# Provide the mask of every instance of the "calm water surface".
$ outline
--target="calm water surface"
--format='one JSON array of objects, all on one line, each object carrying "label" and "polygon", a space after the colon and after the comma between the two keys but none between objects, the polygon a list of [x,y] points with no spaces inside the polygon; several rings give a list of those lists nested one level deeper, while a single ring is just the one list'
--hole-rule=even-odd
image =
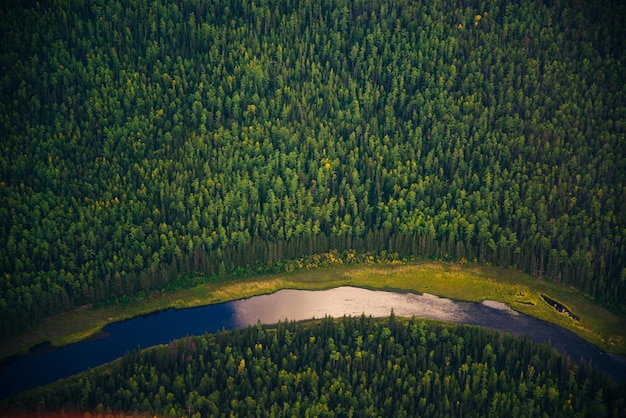
[{"label": "calm water surface", "polygon": [[190,335],[195,335],[245,327],[260,322],[270,324],[283,320],[302,320],[327,316],[340,317],[345,315],[358,316],[362,314],[378,317],[389,315],[392,309],[397,316],[409,316],[481,326],[515,335],[528,334],[535,342],[544,343],[550,341],[559,352],[567,354],[574,360],[586,360],[608,373],[617,381],[626,380],[626,357],[610,355],[562,328],[513,311],[507,305],[492,301],[477,303],[456,301],[427,294],[420,295],[368,290],[350,287],[340,287],[335,289],[320,291],[282,290],[270,295],[264,295],[238,301],[181,310],[172,309],[109,325],[97,336],[88,340],[59,348],[39,348],[11,362],[0,370],[0,399],[25,390],[52,382],[113,360],[138,347],[144,348]]}]

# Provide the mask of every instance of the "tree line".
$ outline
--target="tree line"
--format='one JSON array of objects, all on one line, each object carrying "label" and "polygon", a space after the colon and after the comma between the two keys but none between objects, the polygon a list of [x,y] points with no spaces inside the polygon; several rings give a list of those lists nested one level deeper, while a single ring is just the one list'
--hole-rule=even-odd
[{"label": "tree line", "polygon": [[158,289],[193,275],[226,275],[234,271],[253,272],[292,259],[335,251],[398,253],[399,257],[465,259],[520,269],[579,289],[622,314],[626,297],[626,227],[625,56],[620,42],[626,35],[619,17],[625,5],[603,1],[548,4],[526,0],[515,4],[499,0],[434,3],[417,1],[292,1],[148,0],[93,2],[63,0],[47,2],[14,2],[2,10],[0,101],[0,337],[6,338],[54,313]]}]

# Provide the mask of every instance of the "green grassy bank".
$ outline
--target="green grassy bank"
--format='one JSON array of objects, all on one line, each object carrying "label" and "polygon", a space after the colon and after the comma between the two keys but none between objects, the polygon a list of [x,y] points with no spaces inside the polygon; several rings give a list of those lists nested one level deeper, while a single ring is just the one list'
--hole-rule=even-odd
[{"label": "green grassy bank", "polygon": [[[307,289],[323,289],[346,285],[378,289],[390,289],[429,293],[454,299],[472,301],[494,300],[506,303],[518,311],[561,326],[609,352],[626,354],[626,320],[602,308],[573,288],[556,285],[513,270],[471,265],[429,262],[414,263],[364,264],[313,269],[281,274],[272,274],[206,284],[169,293],[161,293],[128,304],[76,310],[50,318],[43,324],[2,345],[0,349],[0,359],[23,352],[38,344],[47,341],[57,346],[79,341],[98,333],[104,326],[110,323],[169,308],[186,308],[239,299],[256,295],[271,293],[284,288]],[[542,293],[562,304],[579,317],[579,322],[559,313],[541,299]]]}]

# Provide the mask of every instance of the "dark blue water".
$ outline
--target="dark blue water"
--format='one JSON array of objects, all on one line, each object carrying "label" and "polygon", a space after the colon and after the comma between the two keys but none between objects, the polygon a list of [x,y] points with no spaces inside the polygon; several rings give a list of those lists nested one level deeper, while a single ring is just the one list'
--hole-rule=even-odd
[{"label": "dark blue water", "polygon": [[357,315],[388,316],[392,309],[397,316],[410,316],[476,325],[515,335],[527,335],[540,344],[549,342],[561,353],[566,354],[576,361],[590,361],[593,365],[610,374],[614,381],[626,381],[626,357],[607,354],[595,346],[581,339],[574,334],[557,326],[513,311],[505,305],[495,302],[476,303],[456,301],[431,295],[404,294],[347,287],[323,291],[283,290],[275,293],[232,302],[180,310],[172,309],[109,325],[98,335],[86,341],[58,348],[38,348],[25,355],[14,360],[0,370],[0,399],[89,369],[116,359],[139,347],[144,348],[187,336],[245,327],[260,321],[269,325],[285,319],[298,320],[329,316]]},{"label": "dark blue water", "polygon": [[0,400],[22,391],[56,381],[61,378],[73,375],[116,359],[139,347],[143,348],[164,343],[190,335],[213,333],[222,329],[235,329],[234,314],[231,304],[218,304],[203,307],[180,310],[171,309],[153,314],[139,317],[106,326],[101,333],[85,341],[57,348],[51,347],[39,347],[11,362],[0,370]]}]

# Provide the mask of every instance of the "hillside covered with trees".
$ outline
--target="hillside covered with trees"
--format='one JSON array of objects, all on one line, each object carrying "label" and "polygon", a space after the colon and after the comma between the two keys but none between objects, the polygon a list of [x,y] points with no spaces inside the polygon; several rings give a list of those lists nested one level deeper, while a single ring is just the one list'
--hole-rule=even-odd
[{"label": "hillside covered with trees", "polygon": [[339,257],[385,251],[395,257],[464,259],[513,267],[577,288],[616,311],[626,312],[626,86],[624,3],[605,1],[419,1],[163,0],[103,1],[60,0],[33,2],[13,1],[0,11],[0,338],[6,339],[47,316],[77,307],[158,289],[191,275],[221,275],[284,268],[282,261],[336,250]]},{"label": "hillside covered with trees", "polygon": [[327,318],[314,324],[279,323],[277,328],[268,329],[260,326],[173,341],[168,345],[131,353],[114,363],[72,378],[67,382],[22,395],[13,401],[13,409],[43,413],[54,411],[89,411],[102,414],[125,412],[163,416],[309,416],[314,417],[349,416],[370,417],[463,416],[566,416],[595,417],[624,416],[626,409],[623,387],[610,384],[606,375],[597,374],[589,366],[576,364],[545,345],[536,345],[526,337],[515,338],[475,327],[434,324],[414,319],[400,320],[392,316],[382,321],[364,317],[335,320]]}]

